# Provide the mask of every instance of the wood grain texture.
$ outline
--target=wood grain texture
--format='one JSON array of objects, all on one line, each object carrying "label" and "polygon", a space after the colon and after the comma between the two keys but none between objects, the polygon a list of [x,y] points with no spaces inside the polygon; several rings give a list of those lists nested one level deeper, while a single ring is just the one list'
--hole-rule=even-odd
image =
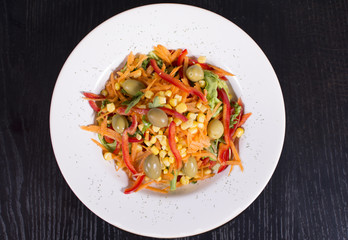
[{"label": "wood grain texture", "polygon": [[[270,182],[254,203],[235,219],[216,229],[200,235],[183,239],[348,239],[348,78],[348,1],[335,0],[263,0],[222,0],[216,1],[198,0],[194,1],[173,1],[191,4],[211,10],[231,20],[247,32],[265,52],[277,73],[282,88],[286,106],[287,120],[286,137],[282,155],[277,168]],[[104,0],[21,1],[1,0],[0,5],[0,86],[1,96],[0,123],[0,239],[146,239],[118,229],[101,220],[84,206],[71,191],[60,173],[53,154],[49,133],[49,109],[51,96],[57,76],[64,62],[72,50],[87,33],[106,19],[127,9],[155,2],[151,1]]]}]

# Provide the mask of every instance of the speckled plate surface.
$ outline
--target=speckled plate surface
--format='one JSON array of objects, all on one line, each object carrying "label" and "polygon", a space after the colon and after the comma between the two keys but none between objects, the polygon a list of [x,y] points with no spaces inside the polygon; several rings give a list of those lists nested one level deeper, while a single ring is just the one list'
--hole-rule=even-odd
[{"label": "speckled plate surface", "polygon": [[[103,23],[86,36],[72,52],[63,67],[58,78],[52,98],[50,118],[51,139],[55,155],[62,174],[71,188],[80,200],[94,213],[111,224],[127,231],[140,235],[164,238],[180,237],[198,234],[215,228],[234,218],[252,203],[264,188],[272,175],[278,162],[283,144],[285,129],[285,109],[280,86],[271,65],[262,51],[250,37],[230,21],[209,11],[187,5],[169,4],[160,4],[140,7],[119,14]],[[121,63],[130,51],[147,53],[158,43],[170,48],[187,48],[191,55],[206,56],[208,61],[237,75],[229,79],[238,96],[242,97],[246,107],[246,112],[253,112],[252,116],[245,125],[246,132],[240,140],[240,153],[244,168],[244,173],[237,166],[229,177],[227,171],[201,183],[188,186],[172,194],[161,195],[146,191],[142,191],[135,194],[126,195],[121,192],[129,183],[123,171],[116,172],[113,164],[104,160],[101,151],[90,139],[98,137],[94,134],[80,130],[79,126],[93,123],[93,111],[81,96],[81,91],[99,92],[107,80],[111,71]]]}]

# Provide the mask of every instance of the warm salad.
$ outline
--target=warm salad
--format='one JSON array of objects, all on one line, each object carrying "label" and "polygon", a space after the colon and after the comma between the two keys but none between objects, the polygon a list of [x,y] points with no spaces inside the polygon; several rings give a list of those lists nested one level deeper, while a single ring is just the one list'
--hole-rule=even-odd
[{"label": "warm salad", "polygon": [[145,189],[166,193],[184,185],[209,178],[231,166],[230,173],[236,164],[243,170],[238,151],[238,141],[244,132],[243,125],[251,113],[244,114],[244,107],[241,99],[237,99],[227,85],[227,76],[234,76],[222,69],[207,63],[205,57],[194,58],[189,56],[186,49],[169,50],[159,44],[148,55],[130,53],[127,58],[126,64],[119,70],[112,72],[108,81],[100,94],[83,92],[85,98],[96,113],[96,124],[80,127],[85,130],[98,133],[99,141],[92,139],[102,150],[105,160],[115,161],[116,170],[123,169],[129,177],[130,185],[123,193],[130,193]]}]

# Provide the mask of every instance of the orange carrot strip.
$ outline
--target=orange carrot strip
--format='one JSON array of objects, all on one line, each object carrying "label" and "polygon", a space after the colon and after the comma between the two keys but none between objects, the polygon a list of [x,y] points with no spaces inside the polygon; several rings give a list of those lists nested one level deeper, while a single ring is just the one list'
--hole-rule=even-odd
[{"label": "orange carrot strip", "polygon": [[247,113],[243,115],[237,127],[239,127],[243,125],[246,121],[252,114],[253,113]]},{"label": "orange carrot strip", "polygon": [[100,143],[96,140],[92,138],[91,139],[92,141],[100,147],[103,151],[108,152],[108,150]]}]

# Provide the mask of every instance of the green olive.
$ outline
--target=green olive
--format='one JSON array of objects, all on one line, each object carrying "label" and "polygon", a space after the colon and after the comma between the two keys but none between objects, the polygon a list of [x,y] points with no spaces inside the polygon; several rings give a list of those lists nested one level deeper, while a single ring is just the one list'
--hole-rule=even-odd
[{"label": "green olive", "polygon": [[187,68],[186,73],[187,76],[190,81],[196,82],[200,80],[204,79],[204,72],[201,66],[197,64],[195,65],[193,65]]},{"label": "green olive", "polygon": [[152,179],[156,179],[160,177],[161,175],[161,165],[160,161],[158,157],[152,154],[145,159],[143,168],[146,175],[148,177]]},{"label": "green olive", "polygon": [[122,83],[122,86],[123,88],[129,95],[134,96],[138,92],[146,87],[142,82],[132,79],[128,79]]},{"label": "green olive", "polygon": [[194,157],[190,157],[186,163],[184,165],[183,171],[188,177],[192,177],[196,176],[196,175],[198,171],[197,162],[195,158]]},{"label": "green olive", "polygon": [[222,123],[218,119],[214,119],[208,124],[207,133],[208,131],[208,136],[213,139],[217,139],[221,137],[224,131],[224,128]]},{"label": "green olive", "polygon": [[123,133],[126,128],[128,128],[128,122],[125,116],[115,114],[112,118],[112,126],[115,131],[121,134]]},{"label": "green olive", "polygon": [[158,108],[153,108],[147,113],[147,117],[151,124],[152,124],[155,126],[160,128],[168,126],[168,117],[166,113],[162,110]]}]

